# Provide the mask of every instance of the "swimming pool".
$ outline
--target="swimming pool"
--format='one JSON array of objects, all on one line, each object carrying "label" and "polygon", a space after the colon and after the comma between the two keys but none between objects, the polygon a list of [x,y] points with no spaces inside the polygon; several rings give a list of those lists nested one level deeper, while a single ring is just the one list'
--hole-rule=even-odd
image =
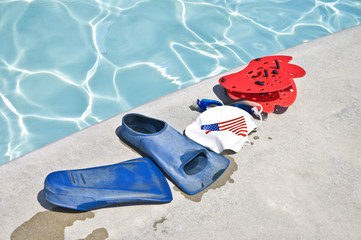
[{"label": "swimming pool", "polygon": [[125,1],[100,0],[94,1],[46,0],[5,0],[0,3],[0,163],[6,162],[63,137],[129,109],[217,74],[244,64],[256,57],[268,55],[312,39],[320,37],[361,23],[361,1],[325,1],[288,0],[196,1],[163,1],[159,0]]}]

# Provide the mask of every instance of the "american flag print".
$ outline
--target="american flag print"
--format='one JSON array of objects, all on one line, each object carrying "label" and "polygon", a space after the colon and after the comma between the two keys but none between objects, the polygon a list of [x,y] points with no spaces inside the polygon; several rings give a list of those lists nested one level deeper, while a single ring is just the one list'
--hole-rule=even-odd
[{"label": "american flag print", "polygon": [[239,135],[245,137],[248,133],[247,129],[247,125],[244,116],[242,116],[237,118],[222,122],[212,124],[202,125],[201,126],[201,130],[205,130],[206,131],[205,133],[207,134],[213,131],[230,131],[239,136]]}]

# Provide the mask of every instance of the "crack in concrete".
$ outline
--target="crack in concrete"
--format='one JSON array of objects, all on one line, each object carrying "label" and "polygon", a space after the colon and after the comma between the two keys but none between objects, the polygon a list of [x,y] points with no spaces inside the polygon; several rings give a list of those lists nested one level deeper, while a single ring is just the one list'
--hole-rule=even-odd
[{"label": "crack in concrete", "polygon": [[153,227],[155,232],[156,230],[157,232],[157,225],[162,223],[167,220],[169,220],[165,217],[163,217],[159,220],[154,222]]}]

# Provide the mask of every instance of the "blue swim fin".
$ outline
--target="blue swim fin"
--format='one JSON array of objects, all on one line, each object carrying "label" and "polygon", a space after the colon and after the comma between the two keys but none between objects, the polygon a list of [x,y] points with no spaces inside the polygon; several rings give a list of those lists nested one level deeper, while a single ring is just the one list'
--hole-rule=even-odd
[{"label": "blue swim fin", "polygon": [[171,191],[164,175],[156,165],[149,158],[140,158],[111,165],[85,169],[53,172],[46,177],[44,185],[45,198],[50,202],[59,206],[73,209],[86,211],[97,208],[109,206],[115,204],[128,204],[149,202],[150,203],[159,203],[170,202],[172,199]]},{"label": "blue swim fin", "polygon": [[181,190],[188,194],[192,195],[206,188],[211,184],[225,171],[229,164],[229,160],[223,156],[209,150],[192,140],[187,138],[163,121],[138,114],[128,114],[123,117],[122,124],[120,128],[120,134],[125,140],[156,162],[157,164]]}]

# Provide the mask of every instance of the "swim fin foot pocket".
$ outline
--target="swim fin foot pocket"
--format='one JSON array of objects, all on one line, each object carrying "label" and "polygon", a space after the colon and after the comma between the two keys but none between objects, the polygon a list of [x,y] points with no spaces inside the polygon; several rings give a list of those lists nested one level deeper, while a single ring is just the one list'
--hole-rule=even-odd
[{"label": "swim fin foot pocket", "polygon": [[124,116],[122,121],[122,125],[118,134],[126,141],[153,160],[178,187],[187,194],[192,195],[197,193],[206,188],[211,184],[225,171],[229,164],[229,160],[221,155],[207,149],[201,145],[184,136],[166,123],[166,122],[139,114],[132,113]]}]

